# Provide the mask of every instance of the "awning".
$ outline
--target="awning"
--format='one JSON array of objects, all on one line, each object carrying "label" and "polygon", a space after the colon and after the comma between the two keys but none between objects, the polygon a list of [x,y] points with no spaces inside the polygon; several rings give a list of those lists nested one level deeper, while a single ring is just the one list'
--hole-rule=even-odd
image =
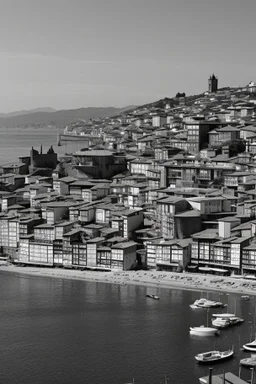
[{"label": "awning", "polygon": [[200,271],[209,272],[211,271],[211,268],[205,267],[199,267],[199,269]]},{"label": "awning", "polygon": [[222,273],[226,273],[229,271],[225,269],[216,268],[204,267],[199,267],[199,271],[208,272],[215,272]]},{"label": "awning", "polygon": [[156,264],[158,265],[171,266],[175,266],[175,267],[179,266],[179,262],[171,262],[157,261]]}]

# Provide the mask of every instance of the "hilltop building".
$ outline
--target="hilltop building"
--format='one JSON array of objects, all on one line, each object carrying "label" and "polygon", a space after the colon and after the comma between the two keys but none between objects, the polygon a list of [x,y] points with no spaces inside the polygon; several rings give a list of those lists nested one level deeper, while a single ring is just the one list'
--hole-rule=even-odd
[{"label": "hilltop building", "polygon": [[213,73],[212,77],[211,75],[208,81],[208,91],[211,93],[217,92],[218,88],[218,77],[217,79]]}]

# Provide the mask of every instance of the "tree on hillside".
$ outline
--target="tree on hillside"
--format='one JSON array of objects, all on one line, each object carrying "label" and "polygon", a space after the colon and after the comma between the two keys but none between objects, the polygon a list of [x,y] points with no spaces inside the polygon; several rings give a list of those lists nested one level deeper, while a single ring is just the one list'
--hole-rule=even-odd
[{"label": "tree on hillside", "polygon": [[186,96],[185,92],[181,93],[179,92],[176,94],[176,98],[185,97],[186,97]]},{"label": "tree on hillside", "polygon": [[229,156],[231,157],[235,156],[240,153],[245,152],[246,148],[246,144],[244,140],[238,139],[236,140],[232,140],[224,142],[217,146],[212,146],[212,148],[216,150],[216,154],[220,154],[223,147],[229,147]]}]

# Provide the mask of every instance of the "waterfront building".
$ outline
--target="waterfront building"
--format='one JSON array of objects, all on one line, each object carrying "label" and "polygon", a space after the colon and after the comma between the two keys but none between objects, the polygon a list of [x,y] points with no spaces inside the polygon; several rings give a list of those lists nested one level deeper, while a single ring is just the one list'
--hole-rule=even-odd
[{"label": "waterfront building", "polygon": [[189,238],[184,240],[157,240],[147,245],[147,263],[149,267],[169,271],[180,271],[186,268],[190,261],[190,247],[192,240]]}]

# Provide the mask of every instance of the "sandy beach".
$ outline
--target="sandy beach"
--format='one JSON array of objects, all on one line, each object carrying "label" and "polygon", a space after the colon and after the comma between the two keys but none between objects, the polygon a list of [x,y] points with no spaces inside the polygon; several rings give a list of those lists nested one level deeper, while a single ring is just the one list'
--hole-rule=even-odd
[{"label": "sandy beach", "polygon": [[213,291],[256,295],[256,280],[249,280],[241,278],[227,277],[200,274],[182,273],[177,273],[158,271],[132,271],[108,272],[90,271],[70,270],[58,268],[22,267],[12,265],[2,262],[0,266],[0,271],[30,275],[35,276],[43,276],[57,278],[108,283],[122,285],[138,285],[150,287],[156,287],[170,289],[170,288],[204,291]]}]

